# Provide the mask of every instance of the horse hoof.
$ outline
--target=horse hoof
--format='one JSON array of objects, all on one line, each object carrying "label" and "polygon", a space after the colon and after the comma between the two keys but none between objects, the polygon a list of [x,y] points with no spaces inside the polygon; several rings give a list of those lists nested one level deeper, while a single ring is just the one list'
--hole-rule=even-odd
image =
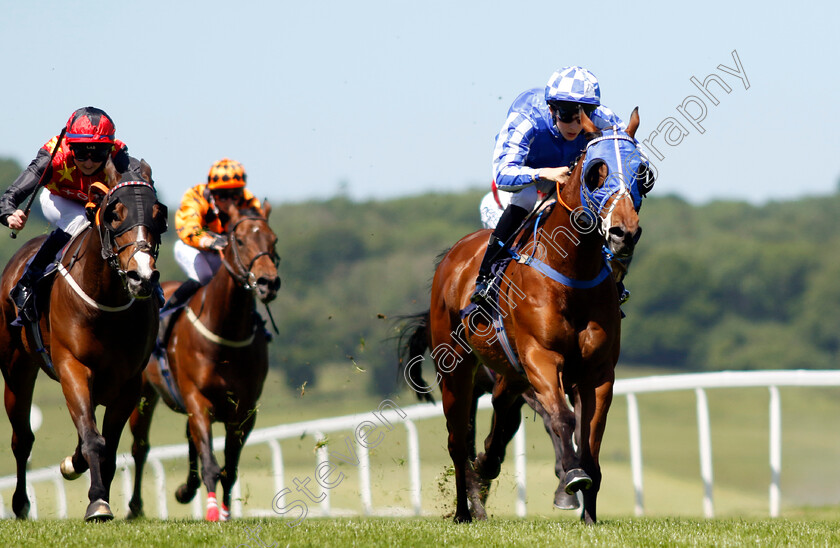
[{"label": "horse hoof", "polygon": [[192,489],[186,484],[181,484],[177,489],[175,493],[175,498],[179,503],[184,504],[191,502],[196,495],[197,489]]},{"label": "horse hoof", "polygon": [[142,504],[135,503],[133,500],[129,504],[129,511],[126,516],[126,520],[131,520],[145,517],[144,510],[143,512]]},{"label": "horse hoof", "polygon": [[230,521],[230,512],[227,506],[223,503],[222,502],[220,506],[219,517],[219,521]]},{"label": "horse hoof", "polygon": [[456,523],[470,523],[472,520],[472,518],[468,511],[467,516],[463,516],[456,513],[456,514],[452,520]]},{"label": "horse hoof", "polygon": [[208,507],[205,518],[206,521],[212,522],[216,522],[220,521],[220,513],[218,507]]},{"label": "horse hoof", "polygon": [[86,522],[104,522],[112,520],[114,517],[112,512],[108,503],[102,499],[99,499],[89,504],[84,518]]},{"label": "horse hoof", "polygon": [[501,459],[488,457],[486,453],[480,453],[473,463],[473,467],[476,472],[481,478],[489,480],[495,479],[499,476],[501,468]]},{"label": "horse hoof", "polygon": [[566,510],[574,510],[579,508],[580,504],[577,496],[566,493],[562,485],[556,491],[553,505],[555,509]]},{"label": "horse hoof", "polygon": [[483,505],[479,502],[473,502],[472,500],[468,500],[468,505],[470,509],[472,519],[479,521],[483,521],[487,520],[487,516],[486,511]]},{"label": "horse hoof", "polygon": [[62,476],[66,479],[71,481],[77,479],[82,475],[80,473],[76,472],[72,463],[72,457],[68,455],[60,464],[60,469]]},{"label": "horse hoof", "polygon": [[591,479],[582,469],[578,468],[577,469],[569,470],[566,474],[564,479],[565,487],[565,492],[570,495],[574,495],[577,491],[590,488],[592,483]]}]

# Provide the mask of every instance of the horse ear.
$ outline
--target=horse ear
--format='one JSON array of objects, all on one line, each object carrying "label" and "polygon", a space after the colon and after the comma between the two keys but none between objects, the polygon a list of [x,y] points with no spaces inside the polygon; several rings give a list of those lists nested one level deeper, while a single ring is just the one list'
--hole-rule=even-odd
[{"label": "horse ear", "polygon": [[640,122],[640,118],[638,112],[638,106],[632,111],[626,132],[631,138],[635,138],[635,134],[639,126]]},{"label": "horse ear", "polygon": [[159,235],[165,233],[168,229],[168,207],[161,202],[157,201],[153,206],[152,215],[153,226]]},{"label": "horse ear", "polygon": [[152,174],[152,170],[149,164],[142,158],[140,161],[140,174],[143,179],[148,183],[153,185]]},{"label": "horse ear", "polygon": [[583,109],[580,109],[580,115],[581,125],[585,133],[594,133],[598,132],[598,130],[593,123],[589,117],[588,117]]},{"label": "horse ear", "polygon": [[109,188],[113,188],[119,181],[120,177],[110,155],[109,155],[106,161],[104,168],[104,172],[106,176],[106,183]]},{"label": "horse ear", "polygon": [[267,198],[263,200],[263,203],[261,207],[262,212],[265,219],[268,219],[271,212],[271,205],[268,200]]}]

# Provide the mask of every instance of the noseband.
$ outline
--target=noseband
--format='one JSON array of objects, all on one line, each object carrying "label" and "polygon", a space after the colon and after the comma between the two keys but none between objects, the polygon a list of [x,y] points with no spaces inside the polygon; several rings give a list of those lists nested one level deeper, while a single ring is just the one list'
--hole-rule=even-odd
[{"label": "noseband", "polygon": [[231,248],[233,253],[233,266],[228,262],[222,253],[222,262],[233,278],[248,291],[253,291],[257,286],[255,274],[251,271],[257,259],[263,256],[269,256],[274,264],[277,265],[279,261],[274,250],[269,251],[263,250],[256,254],[246,266],[242,258],[240,248],[235,237],[236,228],[242,223],[246,221],[258,221],[268,224],[267,219],[260,217],[242,217],[232,226],[228,232],[228,244]]}]

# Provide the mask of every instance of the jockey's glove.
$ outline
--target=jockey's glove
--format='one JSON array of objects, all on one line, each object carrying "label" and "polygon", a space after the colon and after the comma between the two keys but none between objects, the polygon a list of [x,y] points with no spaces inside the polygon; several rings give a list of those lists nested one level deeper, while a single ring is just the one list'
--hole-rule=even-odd
[{"label": "jockey's glove", "polygon": [[222,235],[210,232],[208,232],[199,240],[199,245],[203,248],[209,250],[223,250],[227,245],[227,238]]}]

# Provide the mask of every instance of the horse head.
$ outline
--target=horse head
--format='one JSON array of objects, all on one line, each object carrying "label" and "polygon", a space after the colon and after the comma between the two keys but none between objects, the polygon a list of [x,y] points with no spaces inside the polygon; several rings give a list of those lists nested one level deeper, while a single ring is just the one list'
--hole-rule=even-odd
[{"label": "horse head", "polygon": [[247,209],[240,211],[235,205],[231,205],[227,211],[230,218],[228,225],[228,245],[225,250],[225,264],[232,276],[248,290],[252,290],[260,301],[267,304],[276,298],[281,282],[278,272],[280,258],[276,251],[277,237],[270,227],[268,221],[272,206],[265,200],[262,207],[262,216],[256,209]]},{"label": "horse head", "polygon": [[162,235],[167,229],[168,208],[157,200],[149,165],[142,159],[139,172],[128,171],[120,175],[109,158],[105,167],[107,185],[95,184],[91,186],[89,210],[100,236],[102,256],[114,270],[118,272],[130,294],[135,298],[142,299],[150,297],[159,281],[159,273],[155,267]]},{"label": "horse head", "polygon": [[596,229],[605,238],[605,246],[611,255],[620,259],[631,256],[642,232],[638,215],[643,198],[652,187],[654,175],[646,157],[634,137],[640,122],[637,107],[632,113],[626,131],[615,127],[598,131],[586,115],[582,114],[582,125],[589,139],[578,166],[580,208],[575,213],[577,221],[585,229]]}]

